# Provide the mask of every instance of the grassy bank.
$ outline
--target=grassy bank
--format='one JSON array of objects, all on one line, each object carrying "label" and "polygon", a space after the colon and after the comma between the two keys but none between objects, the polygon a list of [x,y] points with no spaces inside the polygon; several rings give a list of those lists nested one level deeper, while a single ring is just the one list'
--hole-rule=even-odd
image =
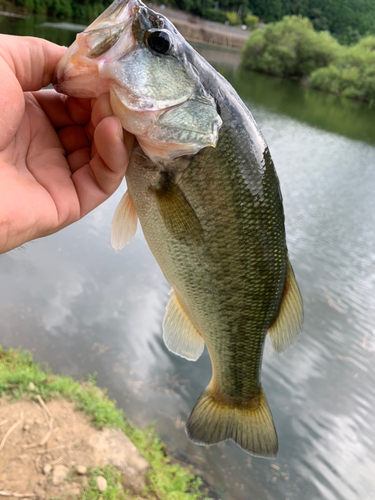
[{"label": "grassy bank", "polygon": [[[152,429],[141,430],[137,428],[124,418],[122,411],[116,408],[115,403],[111,401],[96,388],[92,379],[83,384],[79,383],[68,377],[53,375],[39,366],[34,364],[30,354],[13,350],[5,351],[0,346],[0,397],[4,396],[11,399],[17,399],[25,397],[35,399],[38,394],[46,401],[60,396],[75,403],[77,408],[92,418],[93,425],[99,428],[108,427],[116,427],[122,430],[131,440],[149,463],[151,467],[148,477],[149,485],[143,495],[148,498],[156,498],[170,500],[196,500],[206,498],[200,491],[201,480],[193,475],[190,469],[174,464],[165,452],[165,446]],[[108,469],[101,473],[107,476],[109,483],[114,485],[111,500],[119,500],[124,498],[124,494],[115,489],[116,482],[113,471]],[[91,497],[88,490],[83,493],[82,500]],[[88,488],[92,487],[90,480]]]},{"label": "grassy bank", "polygon": [[276,23],[272,23],[261,29],[256,30],[249,38],[245,45],[242,56],[242,68],[262,72],[278,76],[302,80],[304,84],[325,91],[368,102],[373,104],[375,100],[375,36],[368,36],[362,39],[356,45],[346,46],[341,45],[327,32],[319,32],[315,31],[311,22],[306,18],[295,16],[289,16]]}]

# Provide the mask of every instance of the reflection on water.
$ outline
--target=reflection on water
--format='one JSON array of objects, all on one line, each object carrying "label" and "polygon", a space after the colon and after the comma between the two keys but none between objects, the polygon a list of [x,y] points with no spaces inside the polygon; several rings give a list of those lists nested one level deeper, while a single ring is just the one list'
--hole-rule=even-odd
[{"label": "reflection on water", "polygon": [[32,350],[37,361],[47,361],[55,372],[81,377],[97,371],[99,386],[106,387],[132,420],[139,424],[155,421],[157,430],[178,459],[195,465],[212,488],[212,497],[228,500],[283,500],[287,499],[368,500],[375,498],[375,430],[374,422],[375,386],[374,362],[375,358],[375,232],[375,150],[369,124],[374,112],[357,103],[347,103],[319,93],[306,92],[291,82],[283,82],[255,75],[252,83],[221,64],[251,110],[268,141],[279,175],[284,199],[289,250],[305,303],[305,326],[300,341],[283,355],[275,355],[267,341],[264,358],[263,383],[275,420],[280,442],[278,459],[269,461],[248,456],[231,442],[205,449],[195,445],[186,438],[183,426],[194,403],[210,378],[211,370],[207,352],[194,364],[167,352],[161,338],[161,325],[169,289],[140,231],[129,246],[117,254],[110,247],[110,220],[124,189],[79,223],[53,236],[30,243],[25,248],[0,256],[0,294],[1,342],[6,346],[22,346]]}]

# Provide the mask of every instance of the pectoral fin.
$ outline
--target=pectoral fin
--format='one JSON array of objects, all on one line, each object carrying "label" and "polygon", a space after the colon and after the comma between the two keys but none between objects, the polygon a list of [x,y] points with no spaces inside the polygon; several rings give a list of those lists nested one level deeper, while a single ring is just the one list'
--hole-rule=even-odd
[{"label": "pectoral fin", "polygon": [[184,238],[199,240],[202,236],[202,228],[198,218],[194,210],[179,187],[169,176],[166,172],[161,172],[159,186],[152,188],[157,199],[157,203],[165,225],[172,235],[178,239]]},{"label": "pectoral fin", "polygon": [[163,322],[163,338],[167,348],[174,353],[189,360],[196,361],[200,356],[204,349],[204,342],[202,337],[198,331],[194,326],[180,304],[174,292],[173,291],[166,308],[166,313]]},{"label": "pectoral fin", "polygon": [[111,245],[116,250],[121,249],[132,240],[136,232],[137,226],[137,212],[133,201],[128,191],[126,191],[116,209],[112,220]]},{"label": "pectoral fin", "polygon": [[288,259],[287,268],[287,278],[283,296],[278,316],[268,331],[269,337],[272,345],[276,352],[280,353],[290,347],[298,337],[302,329],[303,319],[303,309],[302,300],[292,267]]}]

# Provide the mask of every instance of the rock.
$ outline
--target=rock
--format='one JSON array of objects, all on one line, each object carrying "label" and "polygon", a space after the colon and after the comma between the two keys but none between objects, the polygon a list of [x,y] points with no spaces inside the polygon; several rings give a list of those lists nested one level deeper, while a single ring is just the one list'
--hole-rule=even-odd
[{"label": "rock", "polygon": [[28,385],[29,390],[34,391],[35,389],[35,384],[32,382],[31,381]]},{"label": "rock", "polygon": [[30,429],[30,425],[28,424],[24,424],[23,429],[25,431],[29,431]]},{"label": "rock", "polygon": [[83,475],[85,475],[87,472],[87,467],[82,465],[78,465],[76,468],[78,474]]},{"label": "rock", "polygon": [[54,485],[57,485],[63,482],[66,478],[69,471],[69,470],[66,466],[62,465],[57,465],[53,470],[52,481]]},{"label": "rock", "polygon": [[143,489],[146,485],[145,473],[149,470],[150,466],[135,446],[125,434],[118,429],[110,429],[106,428],[99,433],[95,433],[88,441],[88,451],[91,457],[93,466],[104,466],[111,465],[118,469],[122,476],[124,489],[129,489],[134,494],[140,495]]},{"label": "rock", "polygon": [[104,492],[107,488],[107,483],[106,479],[102,476],[98,476],[96,479],[96,484],[97,482],[98,489],[100,493]]},{"label": "rock", "polygon": [[83,476],[81,483],[83,488],[87,488],[88,484],[88,480],[86,476]]},{"label": "rock", "polygon": [[48,463],[46,464],[45,464],[43,468],[43,472],[45,475],[49,475],[50,474],[52,470],[52,466]]}]

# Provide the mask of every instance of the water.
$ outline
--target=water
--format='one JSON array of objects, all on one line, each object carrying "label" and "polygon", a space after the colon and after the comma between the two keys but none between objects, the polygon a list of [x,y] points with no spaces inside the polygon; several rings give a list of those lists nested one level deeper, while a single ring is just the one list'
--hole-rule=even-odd
[{"label": "water", "polygon": [[[155,422],[156,429],[177,459],[195,465],[212,491],[211,497],[226,500],[316,500],[372,500],[375,496],[375,376],[374,372],[375,350],[374,324],[375,320],[375,137],[374,126],[375,112],[361,104],[302,89],[296,84],[253,74],[239,75],[216,55],[213,61],[238,90],[260,125],[270,147],[280,179],[284,200],[289,251],[304,300],[305,320],[303,335],[293,348],[278,357],[266,343],[263,370],[263,383],[274,417],[280,441],[280,451],[277,460],[265,460],[248,456],[231,442],[209,448],[197,447],[186,438],[183,426],[194,403],[210,378],[211,370],[207,353],[193,364],[168,352],[161,339],[161,324],[170,289],[139,231],[130,246],[117,254],[110,248],[110,219],[124,190],[124,186],[106,203],[78,223],[54,235],[0,256],[0,293],[1,343],[7,347],[21,346],[32,351],[37,361],[46,361],[54,371],[79,378],[97,371],[99,386],[108,388],[110,394],[137,425]],[[32,34],[52,37],[61,43],[70,43],[75,33],[7,18],[0,20],[0,30],[26,34],[27,23]]]}]

